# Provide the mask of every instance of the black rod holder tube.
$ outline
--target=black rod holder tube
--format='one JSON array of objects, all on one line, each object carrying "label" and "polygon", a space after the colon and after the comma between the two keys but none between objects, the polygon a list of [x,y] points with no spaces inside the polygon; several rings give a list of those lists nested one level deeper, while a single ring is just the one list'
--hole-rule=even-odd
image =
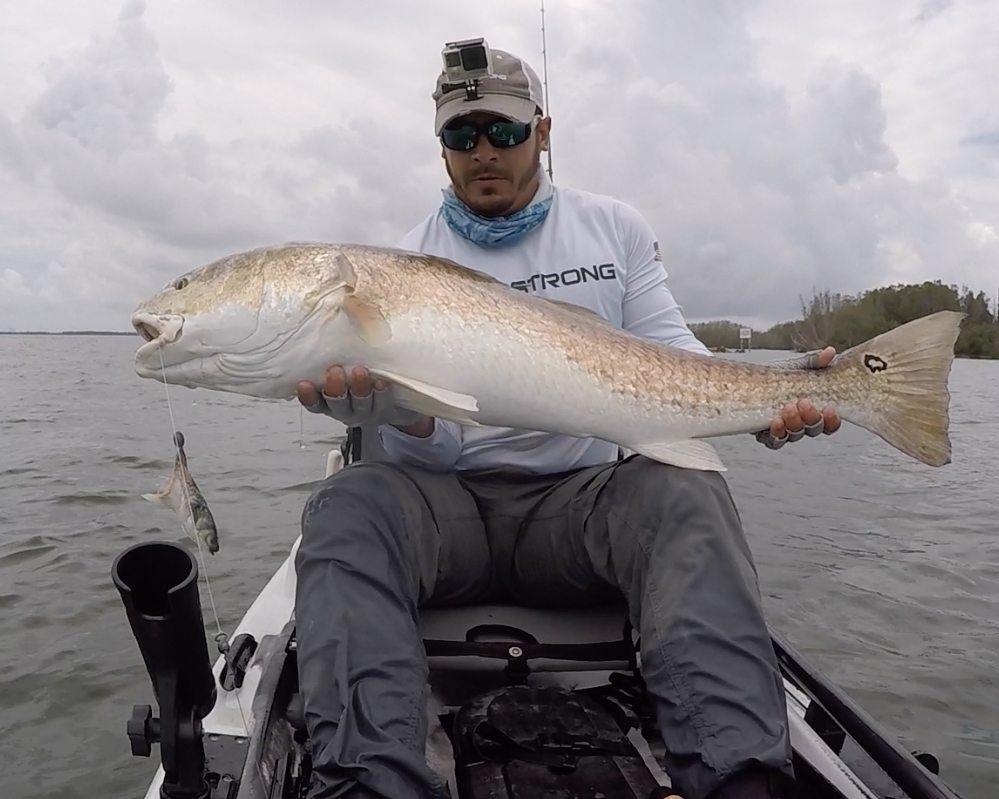
[{"label": "black rod holder tube", "polygon": [[210,789],[204,777],[205,767],[201,720],[214,706],[217,694],[208,654],[197,582],[198,567],[191,554],[178,545],[164,542],[147,542],[132,546],[118,555],[112,567],[112,579],[121,596],[132,631],[144,661],[160,711],[160,719],[137,719],[135,713],[128,727],[134,753],[148,755],[150,744],[159,740],[165,777],[160,793],[163,799],[199,799],[210,796]]}]

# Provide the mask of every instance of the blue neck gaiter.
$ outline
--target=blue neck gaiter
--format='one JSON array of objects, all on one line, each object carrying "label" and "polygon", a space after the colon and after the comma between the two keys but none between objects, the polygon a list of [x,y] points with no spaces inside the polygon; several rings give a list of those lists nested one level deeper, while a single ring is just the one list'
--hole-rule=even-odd
[{"label": "blue neck gaiter", "polygon": [[539,188],[530,204],[523,209],[508,216],[494,217],[483,217],[476,214],[455,195],[453,188],[449,187],[443,191],[442,212],[449,227],[460,236],[481,246],[493,247],[511,244],[539,226],[545,219],[551,207],[554,193],[552,185],[546,173],[539,169]]}]

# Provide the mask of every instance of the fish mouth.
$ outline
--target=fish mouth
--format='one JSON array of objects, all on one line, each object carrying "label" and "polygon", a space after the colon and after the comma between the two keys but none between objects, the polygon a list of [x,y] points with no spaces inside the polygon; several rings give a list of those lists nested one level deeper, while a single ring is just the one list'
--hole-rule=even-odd
[{"label": "fish mouth", "polygon": [[175,314],[163,314],[159,315],[142,312],[136,312],[131,319],[132,326],[145,342],[136,353],[137,357],[144,357],[181,338],[185,321],[183,316]]}]

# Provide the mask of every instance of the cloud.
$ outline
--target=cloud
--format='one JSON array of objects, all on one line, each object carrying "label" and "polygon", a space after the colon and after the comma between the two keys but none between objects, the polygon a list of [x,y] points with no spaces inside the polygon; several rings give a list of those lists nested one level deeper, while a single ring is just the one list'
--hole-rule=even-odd
[{"label": "cloud", "polygon": [[[172,85],[139,3],[128,3],[108,35],[99,36],[78,54],[51,61],[46,68],[46,86],[16,122],[0,117],[0,151],[6,171],[1,177],[8,213],[0,224],[3,235],[4,291],[0,292],[0,328],[123,327],[136,300],[170,275],[228,251],[275,240],[320,237],[391,241],[416,217],[404,199],[418,194],[407,177],[385,192],[385,165],[365,151],[375,124],[347,120],[283,137],[254,136],[230,129],[228,139],[213,141],[194,128],[163,137],[160,126]],[[319,176],[328,168],[334,173],[327,180]]]},{"label": "cloud", "polygon": [[[114,12],[92,0],[59,11],[45,0],[15,10],[8,34],[0,33],[0,69],[25,79],[2,81],[0,125],[0,328],[124,327],[137,300],[181,271],[233,251],[276,241],[322,239],[391,244],[435,205],[446,177],[432,133],[430,93],[444,40],[480,35],[541,65],[537,4],[512,0],[501,24],[479,9],[442,3],[297,4],[296,14],[260,1],[160,6],[127,1]],[[615,195],[636,205],[659,232],[675,293],[692,319],[728,317],[765,325],[798,314],[798,296],[820,287],[848,293],[888,282],[939,278],[976,287],[991,285],[999,257],[994,182],[976,179],[997,163],[990,132],[999,128],[991,113],[963,110],[952,120],[899,134],[899,121],[926,121],[926,90],[917,90],[919,67],[900,73],[889,65],[914,41],[920,53],[946,53],[950,43],[977,41],[962,5],[916,4],[891,27],[857,0],[849,0],[838,17],[824,10],[813,25],[764,0],[741,11],[730,5],[548,1],[547,9],[555,181]],[[988,78],[964,66],[936,79],[933,98],[993,91]]]},{"label": "cloud", "polygon": [[952,6],[954,0],[925,0],[920,6],[914,18],[914,22],[919,23],[925,23],[931,20]]},{"label": "cloud", "polygon": [[887,7],[858,0],[843,0],[835,4],[791,4],[761,0],[748,19],[748,28],[757,43],[763,76],[781,86],[793,97],[801,92],[817,67],[832,58],[859,68],[880,84],[886,116],[886,138],[899,157],[899,172],[909,178],[943,177],[956,194],[973,202],[977,212],[995,224],[999,217],[999,190],[993,182],[991,191],[984,191],[981,175],[984,154],[961,147],[960,140],[970,133],[999,129],[999,89],[986,77],[999,73],[999,51],[994,42],[999,23],[999,6],[990,0],[964,0],[960,3],[898,1]]},{"label": "cloud", "polygon": [[[745,20],[732,12],[722,20],[689,7],[666,29],[653,29],[626,48],[623,41],[608,41],[606,58],[581,44],[563,65],[581,78],[562,113],[587,122],[573,124],[573,137],[555,151],[586,169],[571,178],[628,199],[644,211],[659,231],[674,290],[691,318],[734,318],[766,324],[798,315],[798,296],[822,288],[849,293],[889,282],[934,279],[981,286],[999,262],[997,245],[974,232],[975,217],[955,198],[946,181],[903,177],[899,156],[887,140],[887,115],[879,82],[863,69],[840,58],[822,60],[810,71],[800,92],[791,92],[765,77]],[[586,118],[586,108],[602,110]]]},{"label": "cloud", "polygon": [[961,144],[966,145],[990,147],[999,147],[999,130],[995,130],[977,133],[967,136],[961,140]]}]

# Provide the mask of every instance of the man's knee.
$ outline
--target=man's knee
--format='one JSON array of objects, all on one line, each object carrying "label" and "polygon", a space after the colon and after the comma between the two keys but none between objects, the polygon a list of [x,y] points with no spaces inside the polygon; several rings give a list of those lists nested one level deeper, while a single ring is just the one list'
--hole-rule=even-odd
[{"label": "man's knee", "polygon": [[617,476],[628,484],[628,493],[636,507],[654,511],[666,506],[688,506],[695,509],[706,503],[731,503],[731,497],[726,482],[719,472],[681,468],[639,456],[620,464]]},{"label": "man's knee", "polygon": [[313,491],[304,505],[301,522],[302,546],[308,546],[320,539],[327,546],[343,543],[349,545],[359,526],[371,525],[391,535],[404,532],[405,503],[414,501],[414,488],[396,466],[377,462],[358,462],[328,477]]},{"label": "man's knee", "polygon": [[691,529],[711,530],[723,535],[740,530],[738,515],[726,482],[719,472],[679,468],[639,456],[626,461],[619,466],[614,479],[618,484],[615,499],[621,506],[620,510],[650,539],[660,534],[675,535]]}]

